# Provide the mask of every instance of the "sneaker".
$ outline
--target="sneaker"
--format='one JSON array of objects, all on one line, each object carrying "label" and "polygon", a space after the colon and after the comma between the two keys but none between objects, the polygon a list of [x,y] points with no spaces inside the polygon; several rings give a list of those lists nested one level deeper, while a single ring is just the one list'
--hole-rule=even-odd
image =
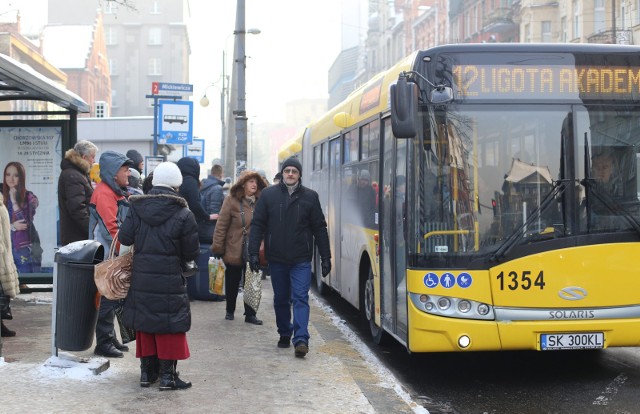
[{"label": "sneaker", "polygon": [[295,357],[302,358],[304,358],[307,353],[308,353],[309,349],[307,343],[300,341],[302,342],[298,342],[295,346]]},{"label": "sneaker", "polygon": [[290,336],[280,336],[280,338],[277,344],[278,347],[281,348],[289,348],[290,346]]}]

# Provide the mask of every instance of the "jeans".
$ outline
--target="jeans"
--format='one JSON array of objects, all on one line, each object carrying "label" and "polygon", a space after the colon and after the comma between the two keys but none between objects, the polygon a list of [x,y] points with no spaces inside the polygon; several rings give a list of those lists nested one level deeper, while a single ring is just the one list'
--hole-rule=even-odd
[{"label": "jeans", "polygon": [[[287,264],[270,262],[269,267],[274,294],[274,308],[279,336],[293,336],[292,341],[294,345],[300,342],[304,342],[308,344],[310,336],[308,330],[309,315],[310,311],[309,302],[309,292],[311,280],[311,262],[306,262],[295,264]],[[293,323],[291,323],[291,310],[293,306]]]}]

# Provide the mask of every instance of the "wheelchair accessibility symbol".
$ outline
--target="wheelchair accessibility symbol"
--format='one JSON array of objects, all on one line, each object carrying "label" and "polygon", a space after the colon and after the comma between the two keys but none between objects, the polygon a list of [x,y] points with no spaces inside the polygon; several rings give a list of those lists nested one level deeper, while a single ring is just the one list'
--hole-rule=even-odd
[{"label": "wheelchair accessibility symbol", "polygon": [[424,285],[428,288],[434,288],[438,286],[439,282],[439,276],[434,273],[427,273],[424,278],[423,281]]}]

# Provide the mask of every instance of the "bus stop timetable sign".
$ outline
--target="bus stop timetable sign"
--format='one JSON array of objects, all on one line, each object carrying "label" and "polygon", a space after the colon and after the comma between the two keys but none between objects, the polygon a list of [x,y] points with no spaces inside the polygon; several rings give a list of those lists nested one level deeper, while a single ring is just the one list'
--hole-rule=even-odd
[{"label": "bus stop timetable sign", "polygon": [[182,94],[192,94],[193,90],[193,85],[191,84],[170,83],[156,82],[152,82],[152,94],[156,95],[162,92],[168,92]]}]

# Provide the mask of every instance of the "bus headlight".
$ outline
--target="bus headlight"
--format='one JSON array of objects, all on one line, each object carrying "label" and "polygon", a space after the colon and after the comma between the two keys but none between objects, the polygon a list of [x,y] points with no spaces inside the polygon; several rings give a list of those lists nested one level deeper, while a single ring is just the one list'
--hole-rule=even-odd
[{"label": "bus headlight", "polygon": [[445,311],[448,310],[451,305],[451,302],[449,298],[445,297],[440,297],[437,302],[439,310]]},{"label": "bus headlight", "polygon": [[471,308],[471,303],[467,300],[460,300],[458,303],[458,310],[463,313],[468,313]]},{"label": "bus headlight", "polygon": [[466,319],[491,320],[495,319],[494,311],[492,306],[483,302],[479,302],[464,298],[459,298],[447,296],[442,296],[420,293],[409,293],[409,297],[414,306],[421,311],[426,313],[444,317],[448,317]]}]

